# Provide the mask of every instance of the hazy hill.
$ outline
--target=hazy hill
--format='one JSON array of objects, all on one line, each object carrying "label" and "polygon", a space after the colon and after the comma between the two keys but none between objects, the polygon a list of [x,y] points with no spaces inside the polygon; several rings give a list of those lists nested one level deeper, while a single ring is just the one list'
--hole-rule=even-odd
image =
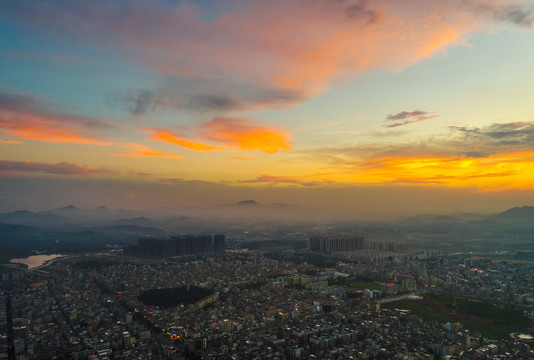
[{"label": "hazy hill", "polygon": [[414,223],[433,223],[437,224],[448,223],[453,223],[467,221],[459,217],[447,215],[424,214],[423,214],[407,219],[403,222]]},{"label": "hazy hill", "polygon": [[260,204],[254,200],[245,200],[241,201],[240,200],[237,204],[236,202],[236,206],[259,206]]},{"label": "hazy hill", "polygon": [[148,218],[141,216],[142,217],[128,218],[124,218],[117,220],[112,223],[113,227],[115,225],[122,225],[143,226],[147,226],[152,227],[157,225],[157,222]]},{"label": "hazy hill", "polygon": [[102,206],[94,209],[81,209],[69,204],[68,206],[40,212],[34,212],[22,210],[5,213],[0,214],[0,222],[8,224],[12,224],[36,226],[44,226],[48,227],[59,226],[67,224],[71,225],[76,224],[98,224],[115,221],[128,215],[135,215],[135,212],[120,210],[112,210]]}]

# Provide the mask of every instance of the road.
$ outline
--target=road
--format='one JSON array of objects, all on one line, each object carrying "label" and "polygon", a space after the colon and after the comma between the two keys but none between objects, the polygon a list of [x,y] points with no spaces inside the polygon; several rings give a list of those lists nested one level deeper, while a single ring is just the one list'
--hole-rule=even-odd
[{"label": "road", "polygon": [[9,283],[9,287],[6,295],[6,309],[7,327],[8,349],[8,357],[10,360],[15,358],[14,336],[13,329],[12,320],[11,297],[11,283]]}]

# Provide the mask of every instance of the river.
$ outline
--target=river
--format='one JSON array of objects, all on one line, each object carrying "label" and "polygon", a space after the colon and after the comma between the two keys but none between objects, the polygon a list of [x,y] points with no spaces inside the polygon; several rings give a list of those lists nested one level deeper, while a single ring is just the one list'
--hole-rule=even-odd
[{"label": "river", "polygon": [[29,269],[32,269],[38,267],[42,265],[46,262],[48,261],[56,258],[66,256],[62,254],[52,254],[50,255],[35,255],[24,258],[11,259],[10,262],[13,263],[21,263],[27,265]]}]

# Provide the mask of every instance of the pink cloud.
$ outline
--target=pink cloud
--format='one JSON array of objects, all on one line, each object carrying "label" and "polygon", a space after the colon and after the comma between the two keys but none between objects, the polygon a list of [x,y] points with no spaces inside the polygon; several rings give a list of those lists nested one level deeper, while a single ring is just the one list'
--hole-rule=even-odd
[{"label": "pink cloud", "polygon": [[63,142],[81,143],[86,144],[104,145],[106,143],[96,137],[100,130],[107,129],[111,127],[103,121],[99,119],[63,112],[41,99],[24,95],[0,93],[0,133],[10,136],[20,138],[54,143]]},{"label": "pink cloud", "polygon": [[154,150],[145,146],[137,144],[131,143],[125,144],[119,144],[118,146],[127,150],[125,152],[117,153],[113,153],[109,154],[110,156],[129,157],[159,157],[173,159],[182,159],[183,156],[172,154],[160,152]]},{"label": "pink cloud", "polygon": [[226,10],[219,3],[206,10],[191,2],[183,1],[175,5],[142,1],[113,3],[90,0],[71,1],[43,0],[30,7],[5,5],[5,12],[33,26],[39,26],[60,36],[121,52],[129,60],[138,62],[168,77],[168,86],[152,93],[129,94],[126,100],[131,102],[132,111],[141,114],[147,110],[160,107],[199,110],[229,111],[291,106],[317,95],[334,86],[342,85],[358,74],[378,70],[395,71],[411,65],[451,46],[463,43],[473,32],[488,28],[497,22],[506,22],[532,28],[532,17],[520,0],[439,0],[422,2],[418,0],[351,1],[297,0],[253,0],[225,2]]},{"label": "pink cloud", "polygon": [[52,174],[63,175],[90,175],[102,173],[115,173],[112,170],[103,168],[97,169],[88,166],[76,164],[68,162],[63,162],[54,164],[52,163],[47,163],[27,161],[12,161],[4,160],[0,162],[0,171],[5,172],[32,172]]},{"label": "pink cloud", "polygon": [[410,112],[406,111],[403,111],[394,115],[388,115],[386,120],[393,121],[395,122],[391,124],[385,125],[385,127],[392,128],[411,124],[425,121],[439,117],[439,115],[434,113],[419,110],[415,110]]},{"label": "pink cloud", "polygon": [[190,150],[197,151],[206,151],[221,150],[221,148],[207,144],[192,141],[184,139],[180,136],[172,132],[167,130],[157,129],[151,129],[153,133],[152,139],[162,141],[169,143],[175,144]]}]

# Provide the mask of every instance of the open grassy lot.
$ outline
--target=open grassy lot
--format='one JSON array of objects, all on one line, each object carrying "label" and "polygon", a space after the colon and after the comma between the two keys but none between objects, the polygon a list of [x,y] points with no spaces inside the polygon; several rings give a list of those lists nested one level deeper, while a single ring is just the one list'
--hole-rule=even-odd
[{"label": "open grassy lot", "polygon": [[402,300],[383,304],[381,307],[391,309],[406,309],[419,316],[425,321],[452,322],[458,322],[463,324],[466,329],[479,332],[484,336],[493,339],[501,339],[508,338],[509,333],[515,331],[524,331],[531,326],[531,320],[524,316],[522,309],[518,306],[506,304],[501,304],[464,297],[454,297],[448,294],[434,293],[424,294],[423,299],[417,300]]},{"label": "open grassy lot", "polygon": [[342,286],[347,289],[359,289],[380,290],[380,284],[379,286],[375,280],[364,277],[358,277],[356,278],[339,278],[334,281],[330,281],[328,285],[333,285]]}]

